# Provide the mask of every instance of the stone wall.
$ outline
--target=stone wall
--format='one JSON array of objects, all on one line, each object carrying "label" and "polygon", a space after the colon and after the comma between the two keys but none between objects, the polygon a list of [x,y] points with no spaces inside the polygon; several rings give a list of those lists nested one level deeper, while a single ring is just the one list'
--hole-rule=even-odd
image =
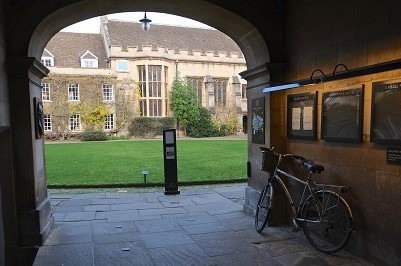
[{"label": "stone wall", "polygon": [[[398,225],[401,215],[399,204],[401,197],[401,166],[387,163],[387,145],[379,145],[370,142],[371,109],[372,82],[397,78],[401,78],[401,70],[388,72],[335,82],[331,82],[284,92],[275,93],[271,94],[271,128],[273,133],[271,137],[271,146],[276,146],[282,153],[291,153],[303,156],[325,166],[325,171],[316,178],[318,182],[350,186],[350,190],[345,196],[349,203],[354,217],[354,232],[346,248],[350,252],[377,263],[391,264],[401,261],[399,251],[401,247],[401,232]],[[321,139],[321,123],[322,97],[323,93],[357,87],[364,86],[363,139],[360,143],[329,142]],[[287,138],[287,126],[285,119],[287,115],[287,95],[292,94],[317,91],[317,140],[303,140]]]},{"label": "stone wall", "polygon": [[[270,110],[266,109],[266,119],[270,118],[270,130],[264,146],[274,146],[284,153],[294,153],[323,164],[327,170],[319,177],[319,181],[346,185],[352,187],[346,197],[353,210],[355,229],[346,249],[351,252],[374,263],[385,265],[400,265],[401,232],[397,224],[401,217],[400,203],[401,195],[401,166],[388,164],[386,158],[388,146],[375,144],[370,141],[372,82],[401,78],[401,70],[392,70],[383,72],[319,84],[283,92],[270,93]],[[368,1],[363,4],[356,0],[346,1],[305,1],[287,2],[286,27],[287,67],[285,73],[285,81],[307,80],[315,70],[319,69],[328,77],[332,77],[335,67],[339,64],[345,64],[349,70],[387,62],[401,58],[401,20],[399,14],[401,10],[401,2],[393,0],[384,2]],[[324,92],[364,86],[363,137],[361,143],[330,142],[321,140],[320,129],[322,96]],[[317,140],[297,140],[288,138],[286,134],[287,124],[286,104],[288,94],[298,93],[317,90],[318,94]],[[258,181],[261,174],[258,168],[259,145],[250,143],[250,160],[252,172],[247,190],[246,210],[250,211],[255,206],[258,193],[261,189],[263,181]],[[344,71],[344,67],[337,70]],[[287,215],[283,210],[282,215]]]}]

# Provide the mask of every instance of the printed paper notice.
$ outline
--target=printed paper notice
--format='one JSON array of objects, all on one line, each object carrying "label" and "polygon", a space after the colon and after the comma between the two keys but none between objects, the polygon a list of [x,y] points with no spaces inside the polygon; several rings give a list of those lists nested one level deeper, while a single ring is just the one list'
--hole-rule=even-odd
[{"label": "printed paper notice", "polygon": [[293,107],[292,110],[292,130],[300,130],[301,122],[301,108],[299,107]]},{"label": "printed paper notice", "polygon": [[303,126],[303,130],[313,130],[313,107],[304,107]]}]

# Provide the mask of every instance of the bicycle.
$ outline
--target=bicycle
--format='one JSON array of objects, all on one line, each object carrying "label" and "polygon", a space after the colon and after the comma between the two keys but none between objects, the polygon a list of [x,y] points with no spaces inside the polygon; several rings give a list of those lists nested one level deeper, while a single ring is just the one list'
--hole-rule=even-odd
[{"label": "bicycle", "polygon": [[[260,195],[256,209],[255,222],[255,229],[260,233],[268,224],[269,217],[274,206],[272,206],[272,202],[274,195],[275,185],[278,184],[284,191],[291,207],[292,219],[294,226],[294,232],[302,229],[309,243],[318,250],[325,253],[335,253],[344,247],[347,243],[351,235],[353,227],[351,209],[341,194],[347,192],[348,188],[344,186],[317,184],[313,178],[313,174],[319,174],[324,170],[324,166],[315,163],[300,156],[291,154],[281,154],[274,151],[274,148],[269,148],[261,147],[262,155],[262,163],[261,170],[270,173],[268,180]],[[306,182],[278,168],[284,158],[289,158],[293,160],[308,171],[308,176]],[[284,176],[303,184],[303,192],[297,207],[296,207],[289,191],[282,178]]]}]

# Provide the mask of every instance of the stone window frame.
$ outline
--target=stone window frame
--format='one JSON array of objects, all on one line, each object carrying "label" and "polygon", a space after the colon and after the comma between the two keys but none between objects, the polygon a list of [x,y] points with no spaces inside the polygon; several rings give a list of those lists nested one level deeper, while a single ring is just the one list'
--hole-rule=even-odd
[{"label": "stone window frame", "polygon": [[104,129],[107,130],[113,130],[115,126],[115,123],[114,114],[108,114],[110,115],[106,115],[105,120],[105,124]]},{"label": "stone window frame", "polygon": [[69,116],[69,121],[68,126],[70,131],[80,131],[81,129],[81,118],[80,114],[76,113]]},{"label": "stone window frame", "polygon": [[79,84],[77,83],[70,83],[72,84],[68,84],[68,101],[74,101],[72,102],[80,101]]},{"label": "stone window frame", "polygon": [[52,116],[49,114],[44,114],[43,121],[44,131],[47,132],[51,132],[52,130]]},{"label": "stone window frame", "polygon": [[42,83],[41,86],[42,87],[41,92],[41,98],[43,102],[50,102],[51,100],[51,87],[50,83]]},{"label": "stone window frame", "polygon": [[114,101],[114,92],[113,85],[108,84],[104,84],[102,85],[102,89],[103,101],[106,102],[110,102]]},{"label": "stone window frame", "polygon": [[192,76],[187,76],[186,79],[189,85],[190,85],[196,90],[195,92],[199,104],[202,105],[203,98],[204,82],[205,78],[204,77]]},{"label": "stone window frame", "polygon": [[229,79],[227,78],[218,77],[218,78],[213,77],[213,82],[215,103],[216,107],[220,106],[222,107],[226,107],[227,105],[227,97],[228,83]]},{"label": "stone window frame", "polygon": [[[120,72],[129,72],[129,60],[125,59],[119,59],[116,61],[117,67],[117,71]],[[123,63],[127,65],[124,67],[123,67]]]},{"label": "stone window frame", "polygon": [[140,105],[140,116],[145,117],[163,117],[163,78],[162,80],[163,71],[167,70],[161,65],[137,65],[138,77],[138,83],[140,90],[141,94]]}]

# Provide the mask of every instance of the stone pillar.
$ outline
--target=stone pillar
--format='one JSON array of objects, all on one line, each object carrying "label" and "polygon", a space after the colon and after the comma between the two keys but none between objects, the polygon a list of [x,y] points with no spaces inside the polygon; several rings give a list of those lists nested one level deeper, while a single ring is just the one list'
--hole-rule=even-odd
[{"label": "stone pillar", "polygon": [[[248,178],[248,186],[245,192],[245,197],[244,212],[251,214],[255,214],[255,210],[260,193],[267,181],[267,173],[260,170],[261,158],[260,146],[265,146],[269,147],[270,145],[271,132],[270,127],[272,112],[272,105],[275,104],[270,102],[270,93],[263,93],[263,88],[267,87],[271,81],[270,78],[272,73],[284,68],[282,64],[267,63],[240,73],[243,78],[247,80],[248,89],[247,90],[247,108],[249,116],[248,121],[248,164],[250,176]],[[264,121],[265,125],[265,143],[261,144],[257,143],[252,143],[252,133],[250,132],[252,129],[252,100],[257,98],[264,98],[265,104],[265,117]],[[275,210],[273,211],[276,224],[280,224],[287,220],[289,214],[287,208],[277,207],[278,206],[286,206],[282,204],[286,202],[285,193],[280,189],[275,190]]]},{"label": "stone pillar", "polygon": [[206,75],[205,78],[205,87],[207,96],[206,103],[206,108],[211,111],[213,111],[215,107],[215,102],[214,89],[214,85],[212,77],[210,75]]},{"label": "stone pillar", "polygon": [[238,114],[239,114],[242,112],[241,105],[241,84],[239,78],[236,76],[232,76],[232,81],[231,85],[232,91],[232,102],[233,102]]},{"label": "stone pillar", "polygon": [[42,138],[38,138],[35,133],[34,96],[41,100],[41,78],[45,77],[48,73],[48,69],[34,58],[20,57],[7,58],[7,64],[8,80],[11,116],[11,127],[13,162],[13,169],[16,204],[16,212],[18,224],[17,230],[18,238],[18,263],[23,264],[33,261],[39,246],[43,245],[45,239],[50,231],[53,220],[51,213],[51,208],[50,201],[47,194],[47,187],[45,174],[44,151],[44,142]]}]

